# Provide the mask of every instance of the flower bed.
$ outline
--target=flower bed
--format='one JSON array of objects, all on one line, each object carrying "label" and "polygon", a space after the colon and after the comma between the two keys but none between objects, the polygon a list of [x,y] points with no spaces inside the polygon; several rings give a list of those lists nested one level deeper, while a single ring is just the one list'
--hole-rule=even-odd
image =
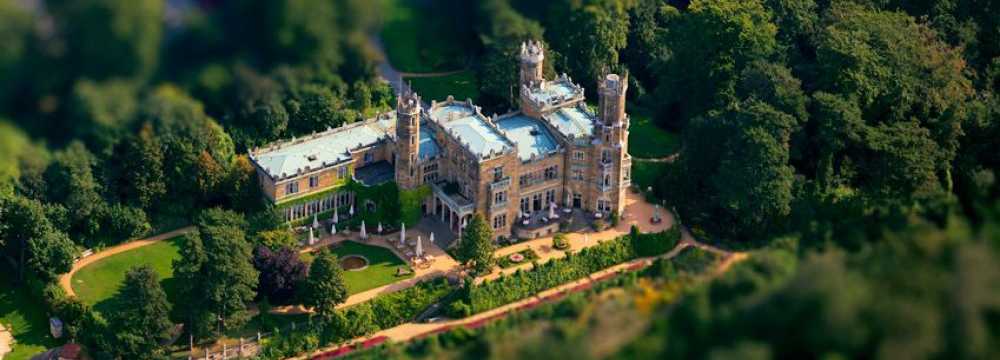
[{"label": "flower bed", "polygon": [[529,248],[509,255],[502,258],[498,260],[498,265],[502,268],[507,268],[521,264],[530,262],[539,258],[539,255],[533,250]]}]

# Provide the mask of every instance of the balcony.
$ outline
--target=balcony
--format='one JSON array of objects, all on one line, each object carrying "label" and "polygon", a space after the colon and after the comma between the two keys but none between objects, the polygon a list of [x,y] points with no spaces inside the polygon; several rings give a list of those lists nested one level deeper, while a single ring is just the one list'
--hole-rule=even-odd
[{"label": "balcony", "polygon": [[511,183],[511,178],[509,177],[505,177],[505,178],[495,181],[489,185],[490,189],[491,192],[500,190],[504,190],[509,188]]},{"label": "balcony", "polygon": [[600,169],[604,172],[609,172],[612,170],[614,163],[610,161],[602,161],[599,163]]}]

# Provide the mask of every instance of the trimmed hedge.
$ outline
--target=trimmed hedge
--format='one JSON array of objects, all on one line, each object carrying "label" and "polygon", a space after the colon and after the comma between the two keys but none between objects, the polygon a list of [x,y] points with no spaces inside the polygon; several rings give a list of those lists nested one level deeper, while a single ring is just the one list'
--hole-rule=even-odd
[{"label": "trimmed hedge", "polygon": [[287,332],[275,331],[259,355],[263,359],[282,359],[315,350],[319,348],[369,334],[407,322],[434,303],[447,296],[452,290],[444,277],[433,280],[422,282],[412,287],[392,293],[383,295],[364,303],[358,304],[337,312],[336,316],[328,321],[316,321],[295,331]]},{"label": "trimmed hedge", "polygon": [[476,313],[488,310],[532,296],[542,291],[565,283],[583,278],[593,273],[636,258],[663,254],[676,246],[680,238],[679,230],[672,228],[661,233],[643,234],[636,229],[632,234],[601,243],[593,247],[585,248],[578,253],[567,252],[566,258],[552,260],[542,264],[536,264],[531,271],[517,271],[513,275],[473,286],[466,292],[461,304],[453,305],[450,309],[453,316],[461,316],[468,313]]}]

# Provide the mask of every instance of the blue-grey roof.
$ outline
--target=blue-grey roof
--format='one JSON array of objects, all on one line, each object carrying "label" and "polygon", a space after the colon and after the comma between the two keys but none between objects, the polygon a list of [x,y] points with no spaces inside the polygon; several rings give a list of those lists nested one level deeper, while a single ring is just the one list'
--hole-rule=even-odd
[{"label": "blue-grey roof", "polygon": [[451,103],[431,108],[431,117],[453,136],[457,137],[462,144],[466,144],[471,151],[482,159],[492,153],[500,153],[514,148],[513,144],[494,128],[487,123],[485,117],[477,113],[470,105],[463,103]]},{"label": "blue-grey roof", "polygon": [[251,153],[251,159],[267,172],[273,178],[278,179],[295,175],[302,171],[306,171],[306,167],[311,171],[346,161],[351,159],[349,151],[360,147],[371,146],[392,133],[395,125],[395,119],[391,117],[381,117],[377,120],[371,120],[325,131],[302,138],[276,143],[257,150]]},{"label": "blue-grey roof", "polygon": [[540,157],[557,149],[556,142],[547,128],[537,120],[521,114],[500,119],[496,122],[497,126],[516,144],[520,160],[525,161],[529,160],[533,157]]},{"label": "blue-grey roof", "polygon": [[420,143],[419,144],[419,159],[424,160],[429,159],[437,156],[440,152],[440,148],[434,136],[434,131],[425,126],[421,126],[419,136]]},{"label": "blue-grey roof", "polygon": [[395,177],[395,170],[392,164],[387,161],[378,161],[356,169],[354,170],[353,178],[364,185],[371,186],[381,184],[393,180]]},{"label": "blue-grey roof", "polygon": [[582,97],[582,88],[575,85],[567,79],[558,79],[556,80],[543,82],[542,86],[529,89],[529,98],[534,102],[538,104],[548,105],[557,104],[567,100]]},{"label": "blue-grey roof", "polygon": [[545,117],[559,132],[568,137],[572,136],[578,138],[592,136],[596,118],[593,114],[578,107],[565,107],[545,116]]}]

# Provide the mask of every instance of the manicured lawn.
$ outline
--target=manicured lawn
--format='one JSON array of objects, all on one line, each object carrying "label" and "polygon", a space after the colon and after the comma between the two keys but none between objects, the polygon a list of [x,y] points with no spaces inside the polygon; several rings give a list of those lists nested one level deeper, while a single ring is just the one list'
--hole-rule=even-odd
[{"label": "manicured lawn", "polygon": [[516,263],[510,260],[510,255],[505,256],[497,259],[497,264],[502,268],[507,268],[531,262],[538,259],[539,255],[535,251],[531,249],[526,249],[518,252],[520,254],[524,257],[524,260]]},{"label": "manicured lawn", "polygon": [[[346,241],[333,246],[331,250],[340,258],[350,255],[360,255],[368,260],[368,267],[358,271],[344,271],[344,278],[350,294],[354,294],[389,284],[412,277],[412,270],[409,275],[396,276],[397,269],[401,267],[408,267],[404,261],[399,258],[391,251],[382,247],[367,245],[352,241]],[[310,262],[316,257],[312,254],[302,254],[301,258],[306,262]]]},{"label": "manicured lawn", "polygon": [[110,300],[117,291],[123,282],[127,271],[133,267],[141,265],[149,265],[156,271],[171,303],[177,304],[177,284],[173,280],[172,261],[179,258],[179,252],[182,236],[170,239],[114,255],[84,267],[74,274],[71,280],[73,289],[79,299],[88,304],[94,305],[95,309],[102,312],[112,311],[113,307]]},{"label": "manicured lawn", "polygon": [[45,308],[41,301],[30,297],[27,290],[23,286],[15,287],[14,282],[14,271],[5,266],[0,266],[0,321],[7,329],[12,331],[15,341],[12,352],[3,357],[4,360],[25,360],[36,354],[59,344],[49,336],[48,322]]},{"label": "manicured lawn", "polygon": [[452,17],[445,14],[431,15],[428,10],[418,7],[414,1],[398,0],[383,0],[384,24],[381,35],[390,63],[399,71],[416,73],[437,72],[461,69],[464,65],[464,60],[467,56],[460,37],[465,31],[458,31],[447,21]]},{"label": "manicured lawn", "polygon": [[668,156],[678,151],[679,139],[678,135],[667,131],[656,126],[652,121],[651,117],[645,111],[639,110],[640,111],[630,112],[631,118],[629,141],[629,151],[632,156],[642,158],[658,158]]},{"label": "manicured lawn", "polygon": [[451,94],[455,99],[463,101],[470,97],[475,102],[479,95],[478,87],[479,89],[478,81],[472,71],[465,71],[455,74],[436,77],[406,78],[403,80],[411,82],[412,87],[423,99],[429,103],[433,100],[443,101]]}]

